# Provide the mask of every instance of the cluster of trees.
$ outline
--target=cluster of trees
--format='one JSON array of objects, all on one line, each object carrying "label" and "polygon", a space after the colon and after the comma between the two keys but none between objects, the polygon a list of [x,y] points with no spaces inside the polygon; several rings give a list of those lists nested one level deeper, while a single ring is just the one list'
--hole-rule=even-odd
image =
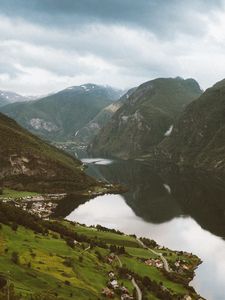
[{"label": "cluster of trees", "polygon": [[179,300],[183,299],[183,296],[174,294],[170,292],[170,290],[163,287],[163,283],[161,282],[159,283],[154,280],[152,280],[147,276],[142,277],[138,274],[130,270],[126,267],[121,267],[117,269],[119,270],[118,271],[120,278],[127,278],[128,275],[134,278],[138,284],[143,293],[143,299],[145,299],[147,292],[148,291],[154,294],[158,299],[167,300]]},{"label": "cluster of trees", "polygon": [[96,229],[100,231],[102,231],[109,232],[121,235],[122,235],[124,234],[120,231],[115,229],[110,229],[100,225],[96,225]]},{"label": "cluster of trees", "polygon": [[194,274],[193,275],[194,271],[190,270],[186,270],[186,276],[183,276],[183,275],[176,272],[167,272],[163,269],[162,271],[164,275],[167,279],[177,283],[183,284],[186,288],[190,290],[190,292],[193,292],[194,294],[194,289],[190,286],[189,285],[189,281],[193,278]]},{"label": "cluster of trees", "polygon": [[43,220],[38,217],[20,209],[10,204],[4,203],[0,201],[0,223],[6,224],[11,226],[13,230],[17,231],[18,225],[22,225],[26,228],[33,230],[35,233],[39,233],[45,235],[46,235],[51,231],[60,234],[61,238],[65,240],[70,247],[74,247],[74,240],[75,240],[81,243],[89,243],[92,247],[96,246],[107,249],[108,247],[106,243],[96,238],[90,238],[83,234],[79,234],[65,226],[57,221],[47,221]]},{"label": "cluster of trees", "polygon": [[57,221],[44,221],[44,226],[49,230],[59,233],[62,239],[63,238],[65,240],[69,247],[70,246],[72,249],[74,246],[74,242],[75,240],[81,243],[88,243],[92,248],[97,246],[102,248],[107,249],[108,247],[106,243],[96,238],[92,238],[85,236],[87,235],[80,234],[70,229],[59,222]]},{"label": "cluster of trees", "polygon": [[109,248],[112,253],[119,254],[125,254],[126,253],[125,248],[124,246],[109,245],[111,246]]},{"label": "cluster of trees", "polygon": [[153,239],[143,238],[143,237],[139,239],[145,244],[143,245],[145,245],[150,248],[155,248],[159,246],[156,242],[157,241],[151,240]]},{"label": "cluster of trees", "polygon": [[[28,213],[27,212],[15,207],[12,205],[1,202],[0,203],[0,223],[7,224],[5,225],[10,225],[14,224],[21,225],[34,231],[35,232],[39,233],[44,234],[46,233],[46,229],[41,225],[42,221],[36,216],[32,215]],[[13,227],[16,229],[15,227],[16,225]]]}]

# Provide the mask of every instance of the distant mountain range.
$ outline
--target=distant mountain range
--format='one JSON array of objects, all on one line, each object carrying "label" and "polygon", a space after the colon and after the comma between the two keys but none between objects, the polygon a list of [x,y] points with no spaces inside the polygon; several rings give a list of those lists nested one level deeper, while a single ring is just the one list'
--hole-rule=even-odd
[{"label": "distant mountain range", "polygon": [[47,144],[18,125],[15,121],[0,113],[0,138],[1,142],[0,153],[0,186],[8,187],[19,190],[42,192],[69,192],[82,190],[97,184],[95,180],[87,176],[82,169],[81,163],[71,156]]},{"label": "distant mountain range", "polygon": [[15,119],[24,127],[45,139],[62,142],[71,141],[87,145],[90,153],[95,156],[111,156],[128,159],[139,158],[165,163],[169,162],[177,165],[181,168],[192,167],[225,175],[225,79],[219,82],[203,93],[195,79],[186,79],[178,78],[160,78],[144,83],[137,88],[133,88],[123,95],[123,91],[108,87],[91,84],[71,87],[38,100],[21,102],[22,96],[12,93],[0,92],[2,101],[20,101],[0,107],[1,111]]},{"label": "distant mountain range", "polygon": [[107,124],[102,128],[89,147],[89,151],[95,155],[108,155],[123,158],[134,158],[147,153],[155,146],[159,144],[166,136],[171,134],[175,122],[178,117],[185,107],[195,99],[200,96],[202,92],[197,82],[193,79],[183,79],[178,77],[176,78],[160,78],[142,84],[129,95],[128,95],[123,104],[115,113]]},{"label": "distant mountain range", "polygon": [[27,100],[27,98],[16,93],[9,91],[0,90],[0,106],[3,106],[10,103],[25,101]]},{"label": "distant mountain range", "polygon": [[53,141],[63,141],[74,140],[78,134],[80,129],[84,127],[104,108],[111,104],[121,96],[122,91],[108,86],[103,86],[92,84],[86,84],[84,85],[70,87],[55,94],[53,94],[38,100],[19,103],[18,102],[1,107],[1,111],[16,120],[22,126],[45,139]]}]

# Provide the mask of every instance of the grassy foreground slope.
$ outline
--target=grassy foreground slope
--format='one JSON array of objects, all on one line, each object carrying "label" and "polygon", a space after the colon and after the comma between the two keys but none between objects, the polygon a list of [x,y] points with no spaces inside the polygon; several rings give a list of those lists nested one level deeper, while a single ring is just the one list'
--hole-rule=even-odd
[{"label": "grassy foreground slope", "polygon": [[0,185],[20,190],[43,192],[49,191],[58,192],[81,190],[96,184],[95,180],[87,176],[82,169],[82,163],[69,155],[53,147],[31,134],[26,130],[19,126],[16,122],[0,113],[0,138],[1,142],[0,153]]},{"label": "grassy foreground slope", "polygon": [[[125,286],[130,294],[136,295],[131,280],[127,273],[135,279],[143,294],[143,299],[184,299],[184,295],[191,295],[192,299],[199,299],[198,295],[188,285],[194,269],[199,264],[199,259],[195,256],[189,256],[183,253],[173,252],[168,249],[158,250],[153,241],[148,240],[144,242],[150,243],[149,247],[154,247],[155,251],[163,251],[171,267],[174,268],[174,263],[177,259],[184,260],[189,269],[180,274],[175,271],[167,274],[164,270],[144,264],[146,259],[155,259],[156,255],[141,247],[134,236],[128,236],[116,231],[99,226],[90,228],[82,225],[58,220],[44,221],[12,206],[0,202],[0,299],[4,299],[9,291],[11,299],[46,299],[67,299],[92,300],[103,299],[101,292],[109,282],[109,272],[113,271],[120,287]],[[121,292],[117,288],[114,295],[114,299],[120,299]],[[116,253],[109,264],[109,258],[112,252]]]}]

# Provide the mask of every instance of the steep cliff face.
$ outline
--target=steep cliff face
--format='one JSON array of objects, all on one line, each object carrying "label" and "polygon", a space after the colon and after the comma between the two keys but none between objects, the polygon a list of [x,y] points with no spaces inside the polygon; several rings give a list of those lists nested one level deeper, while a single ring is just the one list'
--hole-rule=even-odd
[{"label": "steep cliff face", "polygon": [[108,123],[111,118],[119,109],[126,101],[130,95],[134,92],[136,88],[133,88],[128,91],[118,100],[103,108],[91,121],[87,123],[84,127],[77,131],[76,135],[74,138],[75,141],[84,143],[86,145],[91,142],[94,138],[104,126]]},{"label": "steep cliff face", "polygon": [[201,90],[197,82],[192,79],[185,80],[181,78],[161,78],[144,83],[138,87],[126,100],[120,109],[115,113],[111,119],[100,131],[88,149],[95,155],[110,155],[125,158],[131,158],[148,153],[151,148],[161,142],[166,136],[171,134],[175,120],[187,105],[201,94]]},{"label": "steep cliff face", "polygon": [[45,191],[64,192],[68,191],[81,190],[97,183],[82,171],[82,165],[79,161],[49,145],[39,139],[20,127],[16,122],[0,113],[0,185],[6,186],[22,190]]},{"label": "steep cliff face", "polygon": [[162,159],[167,159],[181,166],[192,166],[206,170],[224,174],[225,176],[225,79],[212,87],[205,91],[205,93],[187,107],[179,119],[170,137],[167,138],[162,142],[158,148],[157,153]]}]

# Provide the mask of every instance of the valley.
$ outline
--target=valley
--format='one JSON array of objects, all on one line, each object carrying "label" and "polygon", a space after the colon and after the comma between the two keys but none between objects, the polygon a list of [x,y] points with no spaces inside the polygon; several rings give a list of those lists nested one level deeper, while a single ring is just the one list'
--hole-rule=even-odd
[{"label": "valley", "polygon": [[[0,220],[1,225],[0,236],[2,251],[0,281],[2,285],[0,300],[8,293],[16,299],[36,300],[69,299],[75,297],[79,299],[101,299],[105,297],[119,299],[175,299],[180,300],[221,299],[225,296],[220,278],[224,277],[219,268],[225,261],[219,257],[220,249],[224,249],[223,240],[225,236],[224,201],[223,127],[224,81],[219,83],[203,93],[196,80],[177,78],[156,78],[122,94],[121,90],[90,84],[68,88],[42,99],[3,105],[0,110],[17,120],[20,124],[0,113],[0,134],[2,138],[0,153],[1,162],[0,185]],[[211,254],[204,250],[208,243],[214,244],[214,261]],[[24,249],[21,253],[17,251],[17,247]],[[19,281],[23,273],[25,280]],[[94,276],[97,267],[99,275]],[[203,243],[198,245],[198,238]],[[47,290],[46,282],[50,282]]]}]

